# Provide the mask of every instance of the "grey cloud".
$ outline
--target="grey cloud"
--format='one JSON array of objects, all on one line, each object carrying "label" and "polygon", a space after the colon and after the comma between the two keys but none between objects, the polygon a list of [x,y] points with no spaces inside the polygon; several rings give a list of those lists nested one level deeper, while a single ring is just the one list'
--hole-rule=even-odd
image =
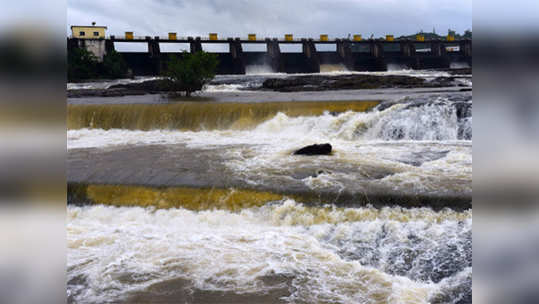
[{"label": "grey cloud", "polygon": [[245,36],[249,33],[256,33],[261,36],[280,37],[287,32],[303,37],[308,36],[315,37],[322,33],[326,33],[333,37],[343,37],[350,33],[359,33],[369,37],[372,33],[377,37],[390,33],[396,35],[413,33],[421,29],[430,32],[434,26],[438,32],[444,33],[450,28],[461,32],[472,27],[472,9],[470,0],[411,0],[407,1],[393,0],[296,0],[292,1],[286,0],[263,1],[259,0],[149,0],[130,1],[126,0],[111,1],[107,0],[85,1],[81,0],[68,0],[67,25],[76,24],[88,24],[93,21],[108,26],[110,34],[121,34],[125,31],[132,31],[140,35],[164,35],[172,30],[182,36],[193,35],[206,35],[210,32],[217,32],[223,37]]}]

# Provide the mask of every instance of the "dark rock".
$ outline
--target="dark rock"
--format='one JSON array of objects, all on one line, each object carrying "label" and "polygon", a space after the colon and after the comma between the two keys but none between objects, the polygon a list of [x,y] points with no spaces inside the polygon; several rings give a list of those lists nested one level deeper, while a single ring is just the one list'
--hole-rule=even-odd
[{"label": "dark rock", "polygon": [[472,73],[472,68],[458,68],[456,69],[449,69],[448,72],[452,75],[471,75]]},{"label": "dark rock", "polygon": [[67,98],[94,97],[116,97],[136,95],[157,94],[174,91],[171,80],[165,79],[159,79],[157,80],[151,80],[138,83],[119,84],[113,85],[106,89],[83,89],[67,90]]},{"label": "dark rock", "polygon": [[138,90],[116,89],[79,89],[75,90],[67,90],[67,98],[94,97],[118,97],[132,95],[143,95],[153,93],[142,90]]},{"label": "dark rock", "polygon": [[316,144],[307,146],[300,149],[294,152],[294,155],[330,155],[332,151],[332,146],[328,143],[324,143],[326,144]]},{"label": "dark rock", "polygon": [[332,172],[328,170],[320,169],[316,171],[312,176],[312,177],[316,177],[315,178],[319,176],[320,175],[324,174],[328,175],[333,173]]},{"label": "dark rock", "polygon": [[441,71],[446,72],[451,75],[472,75],[472,68],[470,67],[465,67],[461,68],[446,68],[432,69],[436,71]]},{"label": "dark rock", "polygon": [[285,78],[270,78],[265,80],[262,85],[263,88],[282,92],[309,91],[341,90],[354,89],[368,89],[391,88],[403,88],[426,87],[431,87],[432,85],[428,83],[424,79],[416,77],[396,75],[379,76],[375,75],[344,75],[332,76],[308,75],[306,76],[301,76]]},{"label": "dark rock", "polygon": [[445,76],[435,77],[434,79],[427,82],[428,86],[433,87],[444,87],[455,86],[455,79],[458,77],[453,76],[447,77]]}]

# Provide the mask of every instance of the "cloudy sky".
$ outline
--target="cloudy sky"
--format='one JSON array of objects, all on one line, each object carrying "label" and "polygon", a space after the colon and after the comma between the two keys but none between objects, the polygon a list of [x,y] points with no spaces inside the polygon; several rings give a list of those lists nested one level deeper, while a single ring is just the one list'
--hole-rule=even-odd
[{"label": "cloudy sky", "polygon": [[136,0],[68,0],[66,32],[70,33],[69,26],[90,24],[93,20],[99,25],[108,25],[108,34],[122,35],[126,31],[134,31],[136,35],[147,36],[165,36],[169,32],[177,32],[179,36],[205,36],[210,32],[218,32],[220,37],[245,37],[249,33],[255,33],[260,37],[280,37],[286,33],[292,33],[297,37],[316,37],[320,34],[328,34],[332,37],[345,37],[349,34],[359,33],[368,38],[372,34],[377,38],[389,33],[396,35],[415,33],[420,30],[430,32],[434,27],[437,33],[445,34],[449,28],[461,32],[472,27],[472,0],[466,0]]}]

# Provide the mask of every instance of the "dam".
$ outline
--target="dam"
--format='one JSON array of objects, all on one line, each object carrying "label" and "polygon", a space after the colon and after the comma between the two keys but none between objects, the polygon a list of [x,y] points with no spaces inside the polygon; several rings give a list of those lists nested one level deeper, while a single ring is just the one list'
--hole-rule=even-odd
[{"label": "dam", "polygon": [[[391,64],[413,69],[449,68],[452,63],[464,63],[472,66],[472,41],[468,39],[457,39],[449,35],[445,40],[426,40],[419,35],[414,39],[396,39],[391,35],[387,35],[385,39],[361,39],[361,35],[354,35],[354,39],[346,38],[328,39],[327,35],[320,35],[320,38],[295,38],[291,35],[285,35],[284,39],[272,38],[258,39],[253,33],[247,38],[233,38],[219,39],[216,34],[210,34],[207,38],[199,37],[178,38],[174,32],[165,37],[155,36],[133,36],[133,33],[127,32],[123,37],[112,36],[93,39],[74,37],[67,38],[68,52],[75,48],[85,48],[93,52],[100,59],[104,54],[114,51],[116,43],[147,44],[147,51],[131,52],[119,52],[123,57],[135,76],[154,76],[160,74],[171,55],[182,56],[182,52],[163,52],[160,47],[165,44],[188,45],[191,53],[204,50],[209,45],[228,45],[229,52],[217,52],[219,63],[216,74],[246,74],[247,67],[256,66],[269,67],[271,72],[280,73],[320,73],[321,66],[334,65],[340,66],[349,71],[386,71]],[[246,46],[261,45],[266,51],[243,51]],[[285,52],[281,50],[292,45],[301,46],[301,52]]]}]

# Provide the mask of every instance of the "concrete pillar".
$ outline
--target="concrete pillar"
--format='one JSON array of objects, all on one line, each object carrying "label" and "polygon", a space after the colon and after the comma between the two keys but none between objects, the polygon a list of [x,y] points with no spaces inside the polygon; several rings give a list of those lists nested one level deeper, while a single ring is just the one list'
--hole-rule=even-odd
[{"label": "concrete pillar", "polygon": [[105,50],[106,54],[109,54],[115,51],[114,42],[115,37],[113,36],[110,37],[112,38],[105,40]]},{"label": "concrete pillar", "polygon": [[268,63],[271,67],[274,72],[285,72],[284,68],[284,64],[281,57],[280,47],[279,46],[278,39],[274,38],[273,40],[266,38],[267,51]]},{"label": "concrete pillar", "polygon": [[106,51],[105,46],[105,40],[101,39],[78,39],[78,47],[82,49],[85,49],[90,52],[94,54],[97,59],[98,62],[102,62]]},{"label": "concrete pillar", "polygon": [[387,65],[384,56],[383,42],[375,40],[369,40],[369,44],[370,56],[366,56],[360,55],[361,63],[359,70],[378,71],[383,71],[387,70]]},{"label": "concrete pillar", "polygon": [[441,57],[446,55],[446,53],[445,44],[444,44],[440,41],[432,41],[431,44],[431,54],[436,57]]},{"label": "concrete pillar", "polygon": [[437,40],[431,42],[431,52],[430,56],[425,56],[420,60],[422,61],[421,66],[423,68],[450,68],[450,57],[446,54],[445,43],[442,41]]},{"label": "concrete pillar", "polygon": [[408,67],[414,69],[418,69],[422,66],[421,65],[419,58],[416,53],[416,50],[414,42],[409,40],[405,40],[400,42],[400,58],[398,58],[400,64],[404,64]]},{"label": "concrete pillar", "polygon": [[229,51],[233,58],[241,58],[243,55],[242,46],[239,38],[234,39],[230,38],[228,38],[229,46]]},{"label": "concrete pillar", "polygon": [[245,74],[245,62],[243,54],[242,45],[241,46],[240,38],[236,38],[236,39],[229,38],[228,40],[229,44],[229,51],[232,57],[233,61],[233,65],[232,70],[233,74]]},{"label": "concrete pillar", "polygon": [[347,39],[337,39],[336,42],[336,50],[344,66],[349,70],[354,70],[354,62],[352,54],[351,45],[350,41]]},{"label": "concrete pillar", "polygon": [[410,41],[404,41],[400,42],[400,48],[402,56],[407,57],[413,57],[416,55],[416,51],[414,43]]},{"label": "concrete pillar", "polygon": [[188,40],[190,44],[190,51],[191,53],[195,53],[203,50],[202,49],[201,41],[200,37],[196,37],[195,39],[192,37],[188,37]]},{"label": "concrete pillar", "polygon": [[381,42],[372,40],[374,41],[370,41],[370,55],[376,58],[383,58],[384,56],[383,46]]},{"label": "concrete pillar", "polygon": [[106,53],[106,40],[100,39],[88,39],[68,38],[67,43],[67,48],[68,52],[78,48],[87,50],[89,52],[93,53],[97,59],[98,62],[102,62],[103,58]]},{"label": "concrete pillar", "polygon": [[157,39],[151,39],[151,37],[147,36],[146,38],[148,45],[148,52],[149,56],[152,66],[152,73],[155,75],[160,75],[161,73],[161,55],[159,43],[159,37],[154,37]]},{"label": "concrete pillar", "polygon": [[320,63],[319,59],[313,39],[302,39],[303,54],[304,54],[307,60],[307,68],[308,72],[313,73],[319,73],[320,71]]},{"label": "concrete pillar", "polygon": [[148,52],[151,58],[152,57],[159,57],[160,55],[160,51],[159,40],[157,40],[147,39],[148,47]]},{"label": "concrete pillar", "polygon": [[472,44],[471,40],[463,40],[459,42],[459,51],[462,56],[467,57],[472,57]]},{"label": "concrete pillar", "polygon": [[315,49],[313,53],[313,51],[310,44],[307,39],[301,39],[302,43],[302,47],[303,53],[307,58],[311,58],[316,52],[316,50]]},{"label": "concrete pillar", "polygon": [[351,50],[350,41],[345,39],[336,39],[336,50],[340,58],[341,57],[343,59],[347,57],[347,56],[351,54]]},{"label": "concrete pillar", "polygon": [[280,55],[280,48],[278,43],[274,40],[272,40],[268,38],[266,38],[267,50],[268,55],[271,57],[276,57]]}]

